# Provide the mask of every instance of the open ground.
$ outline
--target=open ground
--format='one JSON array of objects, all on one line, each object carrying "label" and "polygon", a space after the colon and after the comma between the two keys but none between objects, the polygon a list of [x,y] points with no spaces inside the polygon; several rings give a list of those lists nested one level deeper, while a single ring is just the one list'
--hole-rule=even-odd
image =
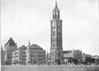
[{"label": "open ground", "polygon": [[1,67],[1,71],[99,71],[99,65],[2,65]]}]

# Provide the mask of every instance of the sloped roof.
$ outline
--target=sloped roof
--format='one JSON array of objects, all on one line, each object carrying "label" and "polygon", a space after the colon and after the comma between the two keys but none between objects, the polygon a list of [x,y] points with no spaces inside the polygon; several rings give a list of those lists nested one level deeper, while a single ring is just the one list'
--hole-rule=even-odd
[{"label": "sloped roof", "polygon": [[16,46],[16,44],[12,38],[11,37],[5,45],[6,46],[7,45],[12,46]]},{"label": "sloped roof", "polygon": [[39,46],[40,45],[34,44],[33,44],[29,46],[31,47],[29,48],[35,48],[44,49]]},{"label": "sloped roof", "polygon": [[72,53],[72,50],[66,50],[68,51],[63,51],[63,53],[67,54],[68,53]]},{"label": "sloped roof", "polygon": [[22,45],[22,46],[17,49],[25,50],[28,48],[24,45]]}]

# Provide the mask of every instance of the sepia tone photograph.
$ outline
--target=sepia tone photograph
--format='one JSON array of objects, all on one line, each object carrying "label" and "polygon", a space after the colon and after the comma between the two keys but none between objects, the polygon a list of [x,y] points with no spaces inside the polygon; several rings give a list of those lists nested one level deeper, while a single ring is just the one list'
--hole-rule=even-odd
[{"label": "sepia tone photograph", "polygon": [[99,0],[0,0],[0,46],[1,52],[0,52],[1,71],[99,71]]}]

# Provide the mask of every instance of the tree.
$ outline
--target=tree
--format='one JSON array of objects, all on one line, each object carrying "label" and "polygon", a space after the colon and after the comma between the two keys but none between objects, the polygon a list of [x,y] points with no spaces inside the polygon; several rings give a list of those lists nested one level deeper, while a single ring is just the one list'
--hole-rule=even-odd
[{"label": "tree", "polygon": [[7,65],[11,65],[11,62],[7,61],[5,61],[4,64]]},{"label": "tree", "polygon": [[61,63],[59,59],[56,59],[55,62],[56,64],[60,65]]},{"label": "tree", "polygon": [[95,59],[90,57],[86,57],[85,62],[86,64],[90,64],[95,63]]}]

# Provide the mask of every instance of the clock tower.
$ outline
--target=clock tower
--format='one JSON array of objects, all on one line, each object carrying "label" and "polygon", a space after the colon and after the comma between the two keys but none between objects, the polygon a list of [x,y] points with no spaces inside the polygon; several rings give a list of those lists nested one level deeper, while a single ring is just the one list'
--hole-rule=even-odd
[{"label": "clock tower", "polygon": [[61,64],[62,63],[62,59],[63,53],[62,55],[63,50],[62,45],[62,20],[60,18],[60,10],[58,9],[57,2],[56,3],[55,8],[54,8],[52,17],[54,18],[51,20],[51,44],[50,53],[51,63],[54,64]]}]

